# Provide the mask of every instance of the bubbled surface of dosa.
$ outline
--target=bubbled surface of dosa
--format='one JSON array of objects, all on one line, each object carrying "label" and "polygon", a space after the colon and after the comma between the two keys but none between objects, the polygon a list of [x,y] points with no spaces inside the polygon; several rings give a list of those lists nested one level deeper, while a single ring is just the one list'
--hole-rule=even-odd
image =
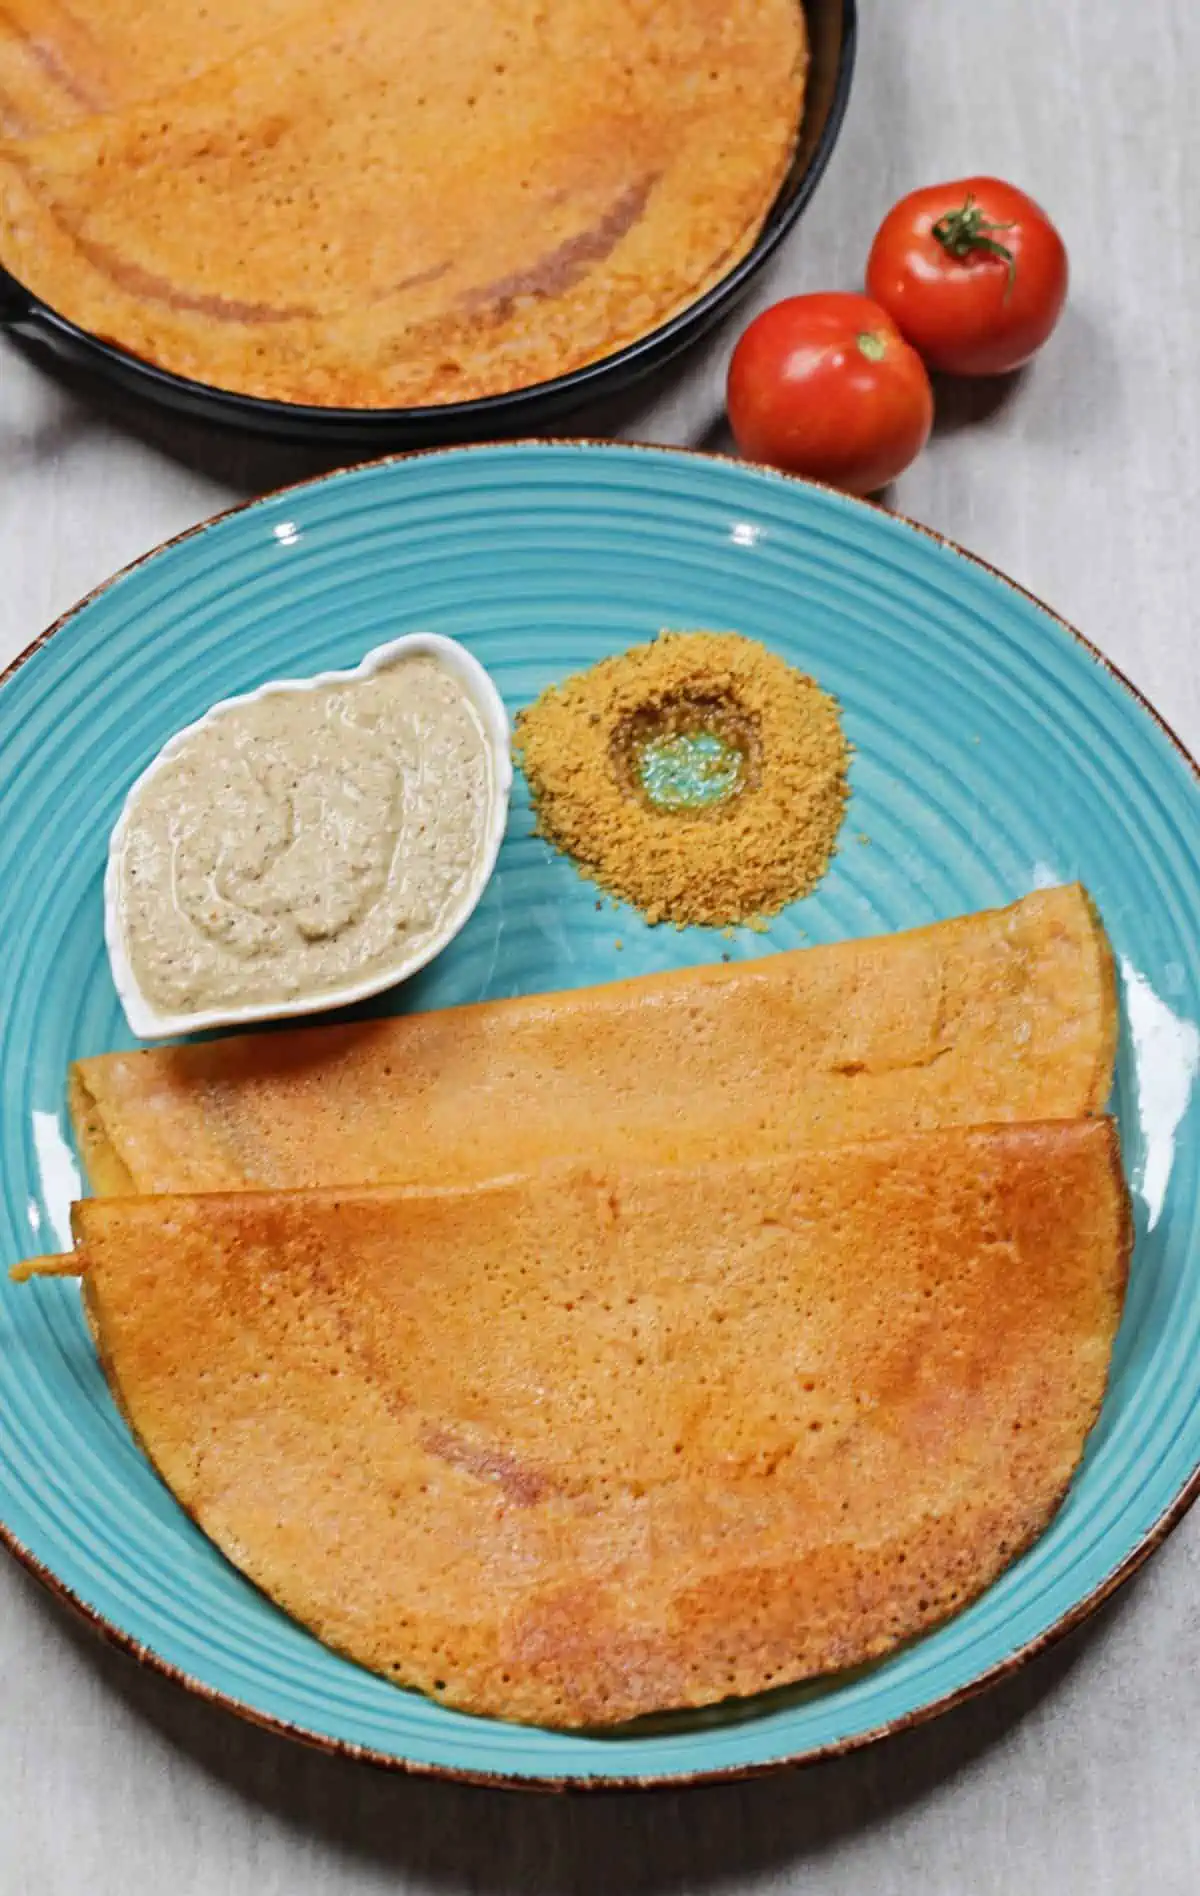
[{"label": "bubbled surface of dosa", "polygon": [[[807,58],[799,0],[462,0],[448,8],[413,0],[346,0],[339,7],[272,4],[252,42],[222,3],[210,28],[191,0],[198,51],[189,59],[179,20],[143,23],[161,58],[140,54],[130,86],[111,76],[113,28],[97,29],[90,57],[56,12],[7,48],[10,67],[40,46],[52,131],[21,133],[39,114],[9,77],[11,135],[0,143],[0,259],[24,284],[66,316],[165,368],[235,391],[282,400],[367,407],[438,403],[499,393],[564,374],[646,333],[704,292],[749,249],[784,179],[800,121]],[[62,96],[102,100],[73,120]],[[0,34],[0,104],[6,43]]]},{"label": "bubbled surface of dosa", "polygon": [[596,1725],[745,1694],[875,1657],[971,1600],[1045,1526],[1062,1497],[1100,1407],[1124,1290],[1130,1232],[1113,1127],[1093,1121],[947,1132],[684,1171],[572,1170],[456,1191],[265,1194],[84,1202],[75,1215],[102,1357],[127,1417],[167,1483],[229,1558],[320,1638],[363,1664],[466,1710],[556,1726]]},{"label": "bubbled surface of dosa", "polygon": [[1069,1118],[1103,1109],[1111,1085],[1117,1015],[1109,947],[1085,893],[1073,885],[1033,895],[1012,906],[897,935],[640,978],[603,987],[372,1021],[97,1057],[77,1064],[71,1088],[72,1117],[94,1190],[144,1193],[384,1182],[449,1183],[526,1170],[559,1158],[673,1162],[712,1155],[739,1157],[811,1143],[998,1120]]},{"label": "bubbled surface of dosa", "polygon": [[17,141],[64,129],[96,114],[111,114],[162,95],[259,43],[304,29],[305,19],[330,19],[327,0],[186,0],[93,0],[5,0],[0,12],[0,134]]}]

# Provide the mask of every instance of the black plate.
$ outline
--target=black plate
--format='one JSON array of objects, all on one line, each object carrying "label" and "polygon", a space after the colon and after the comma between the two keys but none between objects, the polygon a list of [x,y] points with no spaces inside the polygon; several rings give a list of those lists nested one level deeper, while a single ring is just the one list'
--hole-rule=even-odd
[{"label": "black plate", "polygon": [[614,354],[564,376],[503,395],[454,404],[393,409],[332,408],[267,400],[229,392],[163,370],[69,322],[0,268],[0,324],[49,343],[123,389],[186,414],[282,439],[376,449],[422,447],[543,430],[587,403],[621,393],[669,361],[727,314],[800,216],[820,180],[840,130],[850,91],[856,40],[856,0],[805,0],[811,58],[803,126],[789,175],[752,250],[725,278],[666,324]]}]

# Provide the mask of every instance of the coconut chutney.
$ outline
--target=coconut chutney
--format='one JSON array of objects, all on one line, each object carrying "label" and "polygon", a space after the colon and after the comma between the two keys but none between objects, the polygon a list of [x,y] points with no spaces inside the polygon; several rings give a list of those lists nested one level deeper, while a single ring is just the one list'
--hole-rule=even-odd
[{"label": "coconut chutney", "polygon": [[164,1013],[192,1014],[234,1006],[283,1004],[311,994],[315,999],[395,967],[397,979],[472,901],[498,792],[494,756],[479,712],[460,676],[437,657],[421,651],[368,675],[339,682],[277,691],[232,703],[196,726],[147,774],[130,798],[117,869],[117,901],[129,964],[145,1000]]}]

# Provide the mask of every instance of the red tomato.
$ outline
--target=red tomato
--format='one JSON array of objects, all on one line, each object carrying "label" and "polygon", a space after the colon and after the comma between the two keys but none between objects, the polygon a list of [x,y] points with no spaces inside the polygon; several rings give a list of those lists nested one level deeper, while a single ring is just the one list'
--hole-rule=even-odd
[{"label": "red tomato", "polygon": [[768,308],[751,323],[736,345],[728,374],[727,405],[731,427],[741,452],[751,459],[827,482],[852,493],[866,495],[886,485],[907,467],[925,445],[933,420],[933,397],[926,369],[883,310],[865,297],[845,292],[791,297]]},{"label": "red tomato", "polygon": [[1043,211],[1027,195],[999,180],[980,177],[912,192],[891,210],[876,235],[867,267],[867,287],[930,367],[958,375],[1004,374],[1026,362],[1046,341],[1058,321],[1068,289],[1068,257],[1062,239]]}]

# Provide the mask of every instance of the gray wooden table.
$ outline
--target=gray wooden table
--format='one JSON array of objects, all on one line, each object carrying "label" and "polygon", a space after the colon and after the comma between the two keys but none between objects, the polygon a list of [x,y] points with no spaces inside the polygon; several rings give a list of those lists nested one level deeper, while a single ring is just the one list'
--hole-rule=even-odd
[{"label": "gray wooden table", "polygon": [[[412,1783],[308,1753],[196,1703],[87,1634],[8,1561],[0,1561],[0,1896],[262,1896],[390,1890],[409,1896],[661,1896],[814,1890],[849,1896],[1197,1896],[1200,1873],[1200,1512],[1092,1624],[994,1693],[919,1731],[829,1767],[735,1788],[664,1796],[555,1801]],[[1200,457],[1200,113],[1200,7],[1182,0],[864,0],[861,62],[847,129],[825,185],[760,300],[801,288],[856,287],[873,227],[893,196],[916,184],[978,170],[1007,174],[1047,202],[1068,238],[1074,271],[1071,308],[1045,357],[1010,389],[944,391],[937,434],[923,461],[897,485],[895,504],[1005,568],[1088,632],[1200,751],[1200,669],[1193,658],[1200,561],[1195,515]],[[109,571],[214,509],[327,466],[311,454],[236,440],[122,408],[9,345],[0,352],[0,664]],[[581,430],[725,447],[720,394],[730,339],[720,337],[637,410],[581,417]]]}]

